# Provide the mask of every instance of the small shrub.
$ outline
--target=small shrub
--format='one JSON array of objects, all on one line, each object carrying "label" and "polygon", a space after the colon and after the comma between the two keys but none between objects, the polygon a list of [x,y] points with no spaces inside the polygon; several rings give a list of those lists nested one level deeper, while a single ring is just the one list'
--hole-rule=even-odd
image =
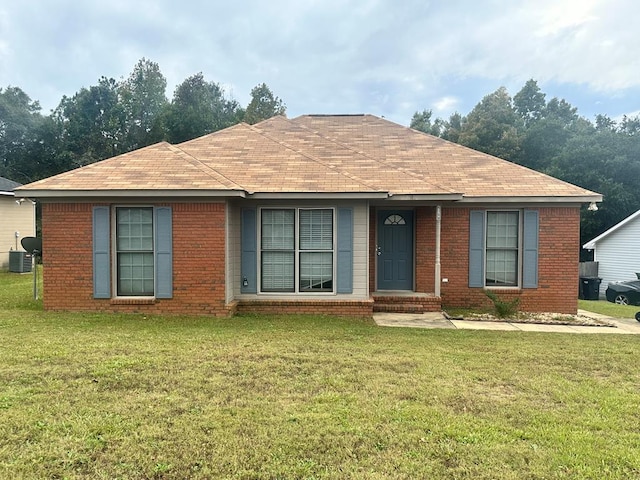
[{"label": "small shrub", "polygon": [[494,306],[495,313],[497,317],[502,318],[512,317],[517,315],[520,298],[517,297],[512,300],[503,300],[498,297],[494,292],[488,290],[484,290],[485,295],[491,300]]}]

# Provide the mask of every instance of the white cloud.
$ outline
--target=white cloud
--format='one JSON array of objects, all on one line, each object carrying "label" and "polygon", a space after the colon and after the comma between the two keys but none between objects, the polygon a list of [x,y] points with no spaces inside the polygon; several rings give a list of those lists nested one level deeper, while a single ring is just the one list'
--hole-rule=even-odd
[{"label": "white cloud", "polygon": [[62,94],[72,95],[82,87],[95,84],[100,76],[119,78],[128,76],[138,59],[145,57],[158,63],[168,82],[168,96],[187,77],[201,71],[208,80],[232,86],[234,98],[246,105],[252,87],[263,81],[286,102],[291,115],[312,112],[378,112],[393,120],[407,123],[414,111],[431,108],[439,115],[446,115],[453,109],[468,108],[501,85],[519,89],[530,77],[542,84],[557,84],[587,91],[605,107],[609,98],[626,96],[631,110],[640,106],[635,96],[640,89],[640,33],[636,25],[640,6],[635,0],[556,0],[475,2],[463,0],[447,2],[372,0],[354,3],[346,0],[317,0],[305,2],[247,0],[243,2],[210,2],[203,0],[185,0],[177,4],[168,0],[116,0],[106,3],[59,1],[50,3],[16,2],[7,4],[0,13],[0,86],[17,85],[48,108],[54,108]]},{"label": "white cloud", "polygon": [[439,116],[446,115],[453,113],[456,109],[460,102],[457,97],[449,96],[445,96],[435,101],[434,106],[435,113]]},{"label": "white cloud", "polygon": [[547,3],[546,5],[539,5],[544,8],[529,9],[529,13],[537,17],[535,35],[540,37],[555,36],[569,29],[574,29],[597,20],[597,16],[593,13],[598,4],[598,0],[566,0],[564,1]]},{"label": "white cloud", "polygon": [[631,118],[637,117],[640,116],[640,109],[634,111],[621,114],[614,117],[611,119],[613,120],[619,124],[623,121],[624,117]]}]

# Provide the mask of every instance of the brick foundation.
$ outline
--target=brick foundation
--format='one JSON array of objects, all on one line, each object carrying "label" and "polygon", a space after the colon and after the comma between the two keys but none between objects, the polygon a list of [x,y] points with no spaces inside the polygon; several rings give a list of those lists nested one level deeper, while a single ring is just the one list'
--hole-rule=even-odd
[{"label": "brick foundation", "polygon": [[276,300],[260,299],[258,300],[241,300],[236,302],[236,311],[239,313],[282,314],[306,314],[329,315],[370,318],[372,317],[374,303],[372,299],[364,300],[310,300],[306,299],[294,300]]}]

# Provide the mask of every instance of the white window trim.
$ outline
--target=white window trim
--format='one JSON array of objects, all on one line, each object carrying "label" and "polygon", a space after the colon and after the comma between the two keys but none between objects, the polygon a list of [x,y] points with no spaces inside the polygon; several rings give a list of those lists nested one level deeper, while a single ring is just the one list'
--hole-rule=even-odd
[{"label": "white window trim", "polygon": [[[257,278],[257,294],[268,296],[336,296],[337,253],[337,219],[336,215],[337,209],[335,206],[288,206],[270,205],[258,207],[257,229]],[[300,252],[306,252],[299,249],[299,210],[332,210],[332,230],[333,234],[332,243],[332,285],[332,291],[300,291],[300,262],[299,258]],[[281,292],[267,291],[262,291],[262,210],[294,210],[294,291],[290,292],[280,291]]]},{"label": "white window trim", "polygon": [[[489,210],[485,210],[484,233],[484,251],[483,276],[484,288],[492,290],[505,290],[522,289],[523,264],[523,236],[524,232],[523,219],[523,209],[491,209]],[[487,244],[488,217],[489,213],[502,213],[505,212],[518,212],[518,235],[517,260],[516,285],[487,285],[487,253],[488,249]]]},{"label": "white window trim", "polygon": [[[154,205],[124,204],[121,205],[113,205],[110,209],[111,233],[111,260],[112,298],[122,300],[155,300],[155,294],[157,287],[155,280],[155,253],[156,245],[155,230]],[[152,252],[154,260],[154,291],[153,295],[118,295],[118,261],[117,238],[117,210],[120,208],[149,208],[152,210],[153,228],[153,248]]]}]

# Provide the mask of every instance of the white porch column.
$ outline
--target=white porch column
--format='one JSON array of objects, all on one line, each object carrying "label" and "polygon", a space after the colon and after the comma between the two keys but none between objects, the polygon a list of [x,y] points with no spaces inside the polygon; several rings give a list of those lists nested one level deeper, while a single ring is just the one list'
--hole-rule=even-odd
[{"label": "white porch column", "polygon": [[437,297],[441,297],[441,260],[440,256],[441,238],[441,206],[437,204],[436,209],[436,226],[435,249],[435,287],[434,292]]}]

